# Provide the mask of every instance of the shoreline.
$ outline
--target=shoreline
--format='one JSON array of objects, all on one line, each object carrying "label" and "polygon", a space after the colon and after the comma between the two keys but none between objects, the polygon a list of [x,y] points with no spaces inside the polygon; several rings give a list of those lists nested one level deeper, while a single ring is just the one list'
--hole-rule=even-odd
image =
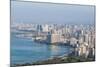
[{"label": "shoreline", "polygon": [[[39,65],[52,64],[58,64],[67,63],[71,63],[84,62],[90,62],[95,61],[95,57],[89,58],[90,57],[86,58],[78,56],[72,56],[68,54],[63,54],[63,55],[49,58],[41,61],[31,62],[31,63],[17,64],[11,64],[11,66],[9,67],[15,67],[22,66],[26,66]],[[70,52],[70,54],[71,54],[71,53]]]},{"label": "shoreline", "polygon": [[[40,61],[35,61],[31,63],[42,62],[48,60],[52,60],[56,58],[62,58],[66,56],[68,56],[68,54],[64,54],[62,55],[56,56],[45,59]],[[30,63],[24,63],[22,64],[12,64],[15,65],[21,65],[28,64],[32,64]],[[11,65],[11,67],[12,67],[12,66]]]},{"label": "shoreline", "polygon": [[31,63],[33,64],[39,62],[47,61],[48,60],[52,60],[56,58],[63,58],[64,56],[68,56],[68,54],[64,54],[62,55],[56,56],[45,59],[40,61],[36,61],[30,63],[26,63],[18,64],[12,64],[11,67],[21,66],[25,64],[30,64],[31,66]]},{"label": "shoreline", "polygon": [[[26,65],[26,64],[33,65],[34,63],[37,63],[37,62],[43,62],[43,61],[52,60],[56,58],[60,58],[66,55],[67,56],[69,54],[69,51],[68,54],[67,53],[61,54],[61,55],[52,56],[48,58],[45,58],[46,59],[40,60],[40,61],[35,61],[33,60],[32,62],[25,62],[25,63],[11,63],[11,67],[15,67],[15,66],[22,66],[22,65]],[[65,45],[65,46],[69,46],[68,44],[62,44],[62,43],[59,43],[59,45]],[[35,43],[40,43],[40,42],[36,42],[36,41],[34,41]],[[46,44],[46,43],[42,42],[43,44]],[[47,45],[50,45],[50,44],[47,44]],[[52,45],[54,45],[53,43]],[[58,43],[55,43],[58,44]],[[71,47],[71,46],[70,46]]]}]

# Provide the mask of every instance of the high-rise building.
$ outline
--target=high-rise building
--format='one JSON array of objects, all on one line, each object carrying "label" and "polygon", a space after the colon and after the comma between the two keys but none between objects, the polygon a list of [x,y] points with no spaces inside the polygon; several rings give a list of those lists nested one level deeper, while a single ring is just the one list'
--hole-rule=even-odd
[{"label": "high-rise building", "polygon": [[42,26],[42,31],[44,32],[48,32],[49,30],[49,26],[46,24]]},{"label": "high-rise building", "polygon": [[84,42],[88,43],[89,41],[89,35],[88,34],[84,34]]},{"label": "high-rise building", "polygon": [[86,43],[82,43],[84,44],[80,44],[80,46],[78,48],[78,52],[79,56],[81,56],[88,57],[89,53],[88,44]]},{"label": "high-rise building", "polygon": [[37,25],[37,31],[40,32],[43,30],[42,25]]},{"label": "high-rise building", "polygon": [[47,42],[50,43],[56,43],[60,42],[61,35],[56,32],[58,31],[55,30],[53,30],[50,32],[49,33],[47,36]]},{"label": "high-rise building", "polygon": [[75,46],[76,46],[78,40],[75,38],[70,38],[70,45]]}]

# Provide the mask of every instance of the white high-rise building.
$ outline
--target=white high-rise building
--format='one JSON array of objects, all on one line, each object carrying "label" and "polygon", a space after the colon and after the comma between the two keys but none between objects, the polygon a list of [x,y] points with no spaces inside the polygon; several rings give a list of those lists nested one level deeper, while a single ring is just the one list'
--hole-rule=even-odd
[{"label": "white high-rise building", "polygon": [[88,43],[89,41],[89,36],[90,35],[86,34],[84,36],[84,42]]},{"label": "white high-rise building", "polygon": [[78,48],[78,52],[79,56],[81,56],[88,57],[89,53],[88,44],[86,43],[81,44]]},{"label": "white high-rise building", "polygon": [[42,29],[43,32],[48,32],[49,30],[49,26],[46,24],[42,26],[43,31]]}]

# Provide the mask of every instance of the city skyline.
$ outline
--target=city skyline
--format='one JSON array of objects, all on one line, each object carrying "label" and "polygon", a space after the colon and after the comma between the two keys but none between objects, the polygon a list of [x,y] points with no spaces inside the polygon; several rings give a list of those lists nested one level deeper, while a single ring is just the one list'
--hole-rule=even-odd
[{"label": "city skyline", "polygon": [[95,42],[96,38],[95,31],[95,6],[91,5],[92,6],[87,5],[83,5],[61,4],[47,3],[33,2],[15,1],[11,1],[11,22],[10,33],[11,55],[10,61],[11,67],[32,65],[52,64],[65,63],[84,62],[95,61]]}]

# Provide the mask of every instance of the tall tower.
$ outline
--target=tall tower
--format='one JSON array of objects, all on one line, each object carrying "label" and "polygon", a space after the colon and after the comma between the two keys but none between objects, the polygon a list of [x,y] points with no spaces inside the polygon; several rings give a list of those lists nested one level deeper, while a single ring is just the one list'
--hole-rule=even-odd
[{"label": "tall tower", "polygon": [[47,42],[50,43],[56,43],[60,42],[60,34],[57,34],[56,31],[52,30],[51,33],[49,31],[47,38]]},{"label": "tall tower", "polygon": [[42,32],[43,28],[42,30],[42,25],[37,25],[37,30],[38,32]]}]

